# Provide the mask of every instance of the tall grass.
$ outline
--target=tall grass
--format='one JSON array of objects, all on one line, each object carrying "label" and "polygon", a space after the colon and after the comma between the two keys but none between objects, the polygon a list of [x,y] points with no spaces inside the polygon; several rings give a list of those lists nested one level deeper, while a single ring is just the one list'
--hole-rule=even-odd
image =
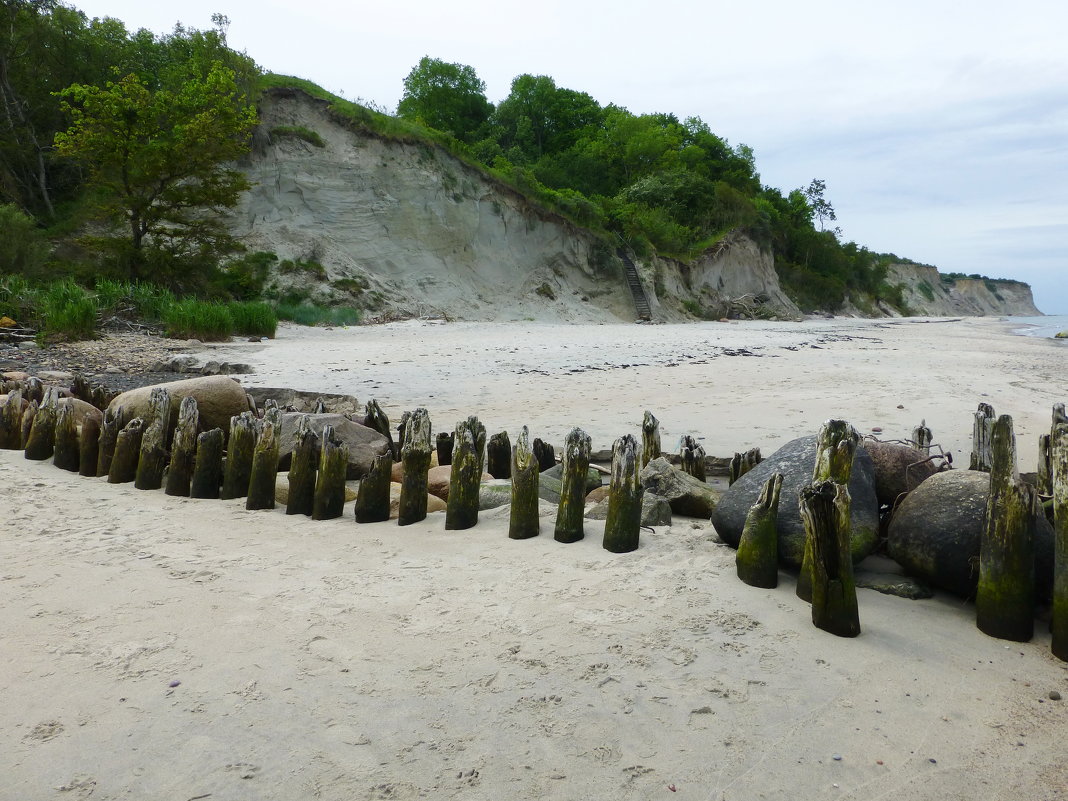
[{"label": "tall grass", "polygon": [[311,304],[290,304],[280,303],[275,307],[278,319],[295,322],[300,325],[310,326],[319,325],[354,325],[359,322],[360,314],[358,309],[350,307],[322,307]]},{"label": "tall grass", "polygon": [[234,321],[227,306],[216,302],[207,302],[187,298],[173,302],[163,313],[163,320],[168,338],[199,339],[205,341],[219,341],[227,339],[232,335],[234,328]]},{"label": "tall grass", "polygon": [[235,333],[240,335],[274,337],[277,329],[278,317],[275,310],[270,304],[262,302],[230,302],[228,307],[233,323]]},{"label": "tall grass", "polygon": [[45,338],[59,337],[74,340],[91,338],[95,334],[97,327],[97,306],[94,296],[72,279],[55,281],[44,288],[39,297],[39,312],[41,317],[40,334]]}]

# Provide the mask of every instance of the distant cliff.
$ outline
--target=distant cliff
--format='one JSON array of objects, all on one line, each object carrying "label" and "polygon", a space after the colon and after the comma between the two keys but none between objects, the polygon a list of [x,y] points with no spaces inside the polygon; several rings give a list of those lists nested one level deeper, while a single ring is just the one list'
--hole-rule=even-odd
[{"label": "distant cliff", "polygon": [[896,262],[888,267],[887,283],[902,285],[904,299],[912,314],[923,316],[976,316],[999,315],[1036,316],[1041,314],[1034,303],[1030,286],[1025,283],[1001,279],[961,278],[955,279],[942,275],[932,266]]}]

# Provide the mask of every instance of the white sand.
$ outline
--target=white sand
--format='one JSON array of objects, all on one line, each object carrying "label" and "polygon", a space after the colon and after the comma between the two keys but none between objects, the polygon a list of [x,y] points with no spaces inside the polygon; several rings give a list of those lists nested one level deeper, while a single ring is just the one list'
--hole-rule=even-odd
[{"label": "white sand", "polygon": [[[733,550],[715,543],[706,522],[683,519],[644,535],[637,553],[613,556],[600,548],[601,523],[587,522],[587,540],[569,546],[553,542],[550,507],[536,540],[508,541],[506,508],[483,514],[474,530],[445,533],[442,513],[409,527],[287,517],[281,512],[245,512],[242,502],[177,499],[70,474],[0,451],[5,533],[0,539],[0,699],[0,799],[654,799],[1068,799],[1068,701],[1048,700],[1051,689],[1068,697],[1068,665],[1052,658],[1044,623],[1030,644],[1004,643],[976,631],[972,606],[943,596],[916,602],[859,591],[862,636],[846,641],[815,630],[786,573],[778,590],[749,589],[733,576]],[[971,412],[980,394],[1037,436],[1056,396],[1068,395],[1061,344],[1005,336],[996,322],[874,325],[839,321],[791,327],[775,324],[674,327],[400,326],[284,335],[251,357],[275,365],[254,381],[385,398],[389,412],[424,403],[438,424],[478,412],[492,429],[528,422],[553,437],[577,422],[593,432],[597,448],[638,425],[643,407],[653,408],[673,435],[689,428],[704,434],[713,454],[757,443],[767,450],[835,413],[901,435],[924,415],[941,441],[966,449]],[[698,358],[728,341],[778,358],[724,357],[682,367],[683,353]],[[575,364],[644,363],[651,366],[570,374],[559,341],[574,342]],[[447,361],[462,347],[489,376],[485,381]],[[791,351],[781,348],[844,333],[866,338]],[[549,376],[516,374],[534,365]]]}]

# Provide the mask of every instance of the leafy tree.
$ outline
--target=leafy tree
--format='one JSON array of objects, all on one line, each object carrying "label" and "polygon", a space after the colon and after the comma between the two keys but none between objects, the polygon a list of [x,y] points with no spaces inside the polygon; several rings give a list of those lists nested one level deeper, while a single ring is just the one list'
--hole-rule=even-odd
[{"label": "leafy tree", "polygon": [[247,152],[250,133],[256,121],[255,111],[237,89],[233,71],[215,62],[203,78],[193,77],[178,85],[151,89],[134,73],[102,87],[76,84],[63,91],[64,106],[74,123],[54,138],[59,154],[77,159],[90,168],[90,185],[97,190],[99,214],[127,233],[106,238],[100,244],[117,253],[131,278],[148,278],[146,267],[160,254],[203,258],[233,247],[216,213],[233,205],[249,184],[242,174],[223,165]]},{"label": "leafy tree", "polygon": [[485,96],[485,83],[480,80],[472,67],[425,56],[404,80],[404,92],[396,110],[399,116],[447,133],[462,141],[470,141],[477,130],[486,122],[494,109]]},{"label": "leafy tree", "polygon": [[604,114],[598,103],[588,94],[558,87],[551,77],[523,74],[513,80],[509,96],[498,105],[492,121],[498,140],[511,161],[518,163],[532,163],[544,155],[560,153],[573,145],[587,132],[600,126]]},{"label": "leafy tree", "polygon": [[[833,222],[837,220],[836,212],[830,202],[825,198],[826,182],[820,179],[814,179],[807,188],[801,190],[809,204],[822,232],[825,228],[824,221]],[[833,228],[834,234],[841,234],[840,228]]]}]

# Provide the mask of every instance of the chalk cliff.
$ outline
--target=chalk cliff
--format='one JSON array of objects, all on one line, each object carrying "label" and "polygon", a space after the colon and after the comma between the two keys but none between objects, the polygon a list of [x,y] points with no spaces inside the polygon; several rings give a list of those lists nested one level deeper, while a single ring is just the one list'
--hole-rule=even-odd
[{"label": "chalk cliff", "polygon": [[1000,315],[1036,316],[1042,314],[1035,306],[1030,286],[1022,282],[973,278],[951,278],[942,275],[932,266],[907,263],[889,264],[887,280],[891,284],[900,284],[903,288],[903,295],[911,313],[923,316],[977,316]]}]

